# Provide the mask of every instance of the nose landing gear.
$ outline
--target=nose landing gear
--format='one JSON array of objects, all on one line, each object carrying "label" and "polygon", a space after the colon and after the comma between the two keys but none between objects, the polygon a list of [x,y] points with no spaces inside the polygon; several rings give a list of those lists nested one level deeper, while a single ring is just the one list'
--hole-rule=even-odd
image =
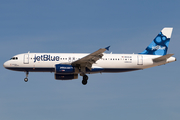
[{"label": "nose landing gear", "polygon": [[26,78],[23,79],[25,80],[23,81],[28,82],[28,75],[29,73],[30,72],[26,71]]}]

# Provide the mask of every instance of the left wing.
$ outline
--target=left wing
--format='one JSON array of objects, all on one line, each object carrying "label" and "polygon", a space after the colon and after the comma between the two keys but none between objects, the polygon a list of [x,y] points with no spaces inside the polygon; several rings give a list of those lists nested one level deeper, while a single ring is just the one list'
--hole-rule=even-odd
[{"label": "left wing", "polygon": [[84,68],[85,70],[86,66],[89,70],[91,70],[92,64],[96,63],[96,61],[102,58],[103,54],[102,53],[106,51],[107,49],[108,51],[110,46],[109,46],[105,48],[102,48],[84,57],[78,60],[71,63],[72,66],[81,67],[79,68]]}]

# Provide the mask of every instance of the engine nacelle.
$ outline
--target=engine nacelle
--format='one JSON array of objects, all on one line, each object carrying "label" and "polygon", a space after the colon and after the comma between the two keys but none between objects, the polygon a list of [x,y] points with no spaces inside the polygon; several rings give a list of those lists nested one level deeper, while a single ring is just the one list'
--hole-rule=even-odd
[{"label": "engine nacelle", "polygon": [[55,73],[58,74],[69,74],[78,73],[79,71],[79,69],[70,65],[64,64],[56,64],[55,67]]},{"label": "engine nacelle", "polygon": [[78,79],[78,74],[55,74],[55,79],[58,80],[67,80]]}]

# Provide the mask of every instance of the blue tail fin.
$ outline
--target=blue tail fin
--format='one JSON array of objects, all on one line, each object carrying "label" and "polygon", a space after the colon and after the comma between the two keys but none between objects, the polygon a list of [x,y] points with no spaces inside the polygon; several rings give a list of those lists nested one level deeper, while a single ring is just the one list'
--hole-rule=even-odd
[{"label": "blue tail fin", "polygon": [[157,55],[162,55],[162,56],[167,54],[168,47],[170,40],[173,28],[163,28],[161,31],[152,42],[142,53],[138,53],[141,54]]}]

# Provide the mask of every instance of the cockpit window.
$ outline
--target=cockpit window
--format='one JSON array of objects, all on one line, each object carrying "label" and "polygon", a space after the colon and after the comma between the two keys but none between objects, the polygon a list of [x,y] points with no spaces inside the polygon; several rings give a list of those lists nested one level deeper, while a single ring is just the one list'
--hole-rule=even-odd
[{"label": "cockpit window", "polygon": [[9,60],[18,60],[18,57],[14,57]]}]

